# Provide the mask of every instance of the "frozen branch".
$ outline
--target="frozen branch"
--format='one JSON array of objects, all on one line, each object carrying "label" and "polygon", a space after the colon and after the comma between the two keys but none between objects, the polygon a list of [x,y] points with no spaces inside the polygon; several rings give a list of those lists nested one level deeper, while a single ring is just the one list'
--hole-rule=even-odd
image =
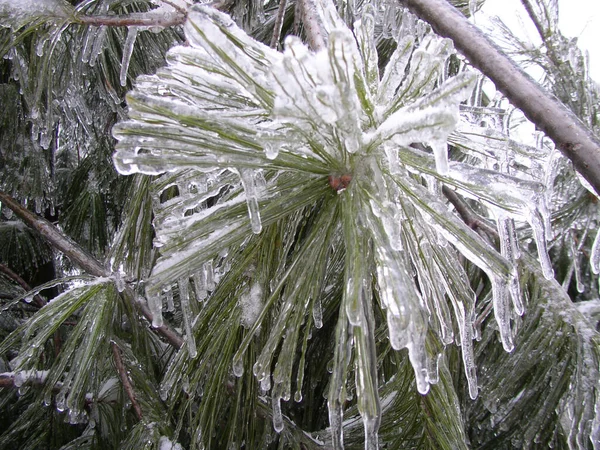
[{"label": "frozen branch", "polygon": [[493,81],[498,89],[518,108],[522,110],[526,117],[551,138],[564,155],[571,160],[576,169],[594,188],[600,195],[600,142],[572,112],[553,96],[542,88],[519,68],[480,31],[465,18],[461,13],[445,0],[400,0],[401,4],[407,7],[418,16],[429,23],[439,35],[452,39],[456,48],[469,59],[470,63]]},{"label": "frozen branch", "polygon": [[[88,273],[94,276],[107,278],[112,275],[110,271],[91,255],[45,219],[34,214],[22,206],[9,195],[0,191],[0,201],[5,206],[11,209],[25,224],[39,233],[52,245],[57,249],[64,253],[68,258]],[[151,328],[156,332],[162,336],[172,345],[177,348],[181,348],[183,344],[183,338],[168,326],[165,324],[160,327]],[[127,300],[134,305],[149,322],[152,323],[153,315],[145,304],[137,301],[134,292],[130,287],[126,287],[123,293]]]},{"label": "frozen branch", "polygon": [[[0,271],[10,278],[18,284],[27,292],[31,291],[32,289],[26,281],[22,279],[19,275],[3,264],[0,263]],[[38,293],[33,296],[34,303],[40,308],[46,305],[46,302]]]},{"label": "frozen branch", "polygon": [[147,15],[113,16],[91,15],[78,15],[75,20],[80,24],[96,26],[134,26],[151,27],[164,28],[181,25],[185,23],[187,16],[179,11],[172,14],[155,15],[147,13]]},{"label": "frozen branch", "polygon": [[129,379],[122,359],[121,352],[119,348],[115,342],[111,342],[111,345],[113,353],[113,358],[115,362],[116,368],[121,380],[122,384],[127,395],[137,416],[138,420],[142,420],[142,412],[139,404],[136,399],[132,384]]}]

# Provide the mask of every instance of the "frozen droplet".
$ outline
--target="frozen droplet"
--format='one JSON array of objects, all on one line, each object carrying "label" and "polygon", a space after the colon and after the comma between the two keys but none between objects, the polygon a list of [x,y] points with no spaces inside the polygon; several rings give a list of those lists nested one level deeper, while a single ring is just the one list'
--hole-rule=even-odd
[{"label": "frozen droplet", "polygon": [[233,363],[233,372],[235,376],[239,378],[243,375],[244,368],[243,364],[243,360],[240,358],[238,359],[234,358]]},{"label": "frozen droplet", "polygon": [[301,390],[297,390],[294,395],[294,401],[298,403],[302,401],[303,397]]}]

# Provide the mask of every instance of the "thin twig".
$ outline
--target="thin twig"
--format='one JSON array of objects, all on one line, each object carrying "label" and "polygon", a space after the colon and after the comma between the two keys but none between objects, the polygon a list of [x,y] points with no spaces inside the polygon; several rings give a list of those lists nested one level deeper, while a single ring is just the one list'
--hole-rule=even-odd
[{"label": "thin twig", "polygon": [[544,90],[513,62],[446,0],[399,0],[401,4],[406,6],[419,17],[429,23],[439,35],[452,39],[456,48],[468,58],[471,64],[492,80],[496,86],[517,108],[521,109],[527,118],[546,134],[572,163],[582,176],[600,193],[600,142],[572,112],[552,95]]},{"label": "thin twig", "polygon": [[111,342],[111,346],[112,348],[114,361],[124,389],[128,397],[131,402],[137,417],[141,421],[143,416],[142,411],[139,404],[136,399],[134,390],[128,376],[122,359],[121,352],[118,346],[115,342]]},{"label": "thin twig", "polygon": [[545,44],[546,41],[546,34],[542,25],[534,11],[532,6],[529,0],[521,0],[521,2],[535,26],[537,30],[540,37]]},{"label": "thin twig", "polygon": [[[17,283],[27,292],[31,291],[32,289],[26,281],[19,276],[19,275],[3,264],[0,263],[0,271]],[[38,294],[34,294],[33,298],[35,305],[41,308],[45,306],[47,302]]]},{"label": "thin twig", "polygon": [[[30,211],[23,207],[9,195],[0,191],[0,202],[14,212],[25,224],[39,233],[53,246],[62,252],[71,260],[88,273],[94,276],[110,278],[111,272],[85,250],[45,219],[34,214]],[[151,329],[162,336],[173,346],[179,349],[183,346],[183,339],[178,333],[171,329],[168,325],[164,324],[163,326]],[[135,292],[128,286],[123,292],[124,297],[152,324],[153,315],[146,305],[136,300]]]},{"label": "thin twig", "polygon": [[282,27],[287,5],[287,0],[280,0],[278,11],[275,22],[273,32],[272,38],[270,44],[270,48],[277,48],[277,46],[281,36]]}]

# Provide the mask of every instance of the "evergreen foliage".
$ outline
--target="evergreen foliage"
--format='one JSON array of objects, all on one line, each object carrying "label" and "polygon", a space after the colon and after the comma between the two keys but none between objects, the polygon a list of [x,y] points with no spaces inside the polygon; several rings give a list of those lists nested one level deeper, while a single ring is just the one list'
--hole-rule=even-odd
[{"label": "evergreen foliage", "polygon": [[[41,2],[0,0],[0,171],[0,449],[311,449],[600,448],[600,337],[598,333],[600,245],[598,194],[544,134],[536,130],[452,45],[397,2],[268,1],[232,0],[200,5],[188,0],[45,0]],[[585,57],[558,29],[556,0],[522,0],[543,41],[539,49],[519,40],[499,23],[510,43],[505,50],[520,64],[541,66],[546,86],[594,133],[600,133],[598,87],[587,77]],[[466,16],[474,13],[482,1],[453,2]]]}]

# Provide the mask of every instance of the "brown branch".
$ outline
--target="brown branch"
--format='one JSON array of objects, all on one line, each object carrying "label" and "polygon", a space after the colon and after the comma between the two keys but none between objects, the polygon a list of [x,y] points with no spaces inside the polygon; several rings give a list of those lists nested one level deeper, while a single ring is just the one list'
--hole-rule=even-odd
[{"label": "brown branch", "polygon": [[594,188],[600,195],[600,142],[573,113],[552,95],[548,93],[519,68],[480,31],[446,0],[399,0],[402,5],[406,6],[419,17],[429,23],[439,35],[452,39],[456,48],[468,58],[471,64],[492,80],[496,86],[517,108],[521,109],[527,118],[546,134],[572,163],[579,172]]},{"label": "brown branch", "polygon": [[[85,250],[45,219],[34,214],[30,211],[23,207],[9,195],[0,191],[0,201],[14,212],[25,224],[39,233],[52,245],[57,249],[64,253],[68,258],[90,274],[99,277],[111,277],[111,272]],[[148,307],[144,304],[136,300],[136,296],[131,288],[127,286],[123,293],[125,298],[152,324],[153,316]],[[179,349],[183,346],[183,338],[166,324],[160,327],[152,329],[166,339],[170,344]]]},{"label": "brown branch", "polygon": [[496,238],[498,237],[498,232],[471,210],[468,206],[456,193],[456,192],[444,185],[442,188],[442,192],[444,195],[453,206],[466,225],[475,230],[479,229]]},{"label": "brown branch", "polygon": [[178,11],[178,13],[173,15],[169,14],[162,17],[158,16],[154,17],[130,16],[113,16],[91,15],[78,15],[76,18],[76,22],[81,24],[95,26],[111,26],[115,27],[132,26],[155,27],[165,28],[174,26],[183,25],[187,19],[187,15]]},{"label": "brown branch", "polygon": [[119,348],[115,342],[111,342],[112,352],[113,350],[113,356],[118,374],[119,374],[123,387],[128,397],[131,402],[138,420],[142,420],[142,412],[139,404],[136,399],[132,384],[131,383],[128,376],[122,359],[121,352]]},{"label": "brown branch", "polygon": [[304,28],[309,45],[315,52],[325,48],[326,39],[324,35],[324,30],[315,5],[315,0],[297,0],[300,7],[301,15]]},{"label": "brown branch", "polygon": [[[32,289],[26,281],[8,267],[0,263],[0,271],[6,275],[18,284],[27,292],[31,291]],[[35,305],[41,308],[46,305],[46,301],[38,294],[34,294],[33,298]]]}]

